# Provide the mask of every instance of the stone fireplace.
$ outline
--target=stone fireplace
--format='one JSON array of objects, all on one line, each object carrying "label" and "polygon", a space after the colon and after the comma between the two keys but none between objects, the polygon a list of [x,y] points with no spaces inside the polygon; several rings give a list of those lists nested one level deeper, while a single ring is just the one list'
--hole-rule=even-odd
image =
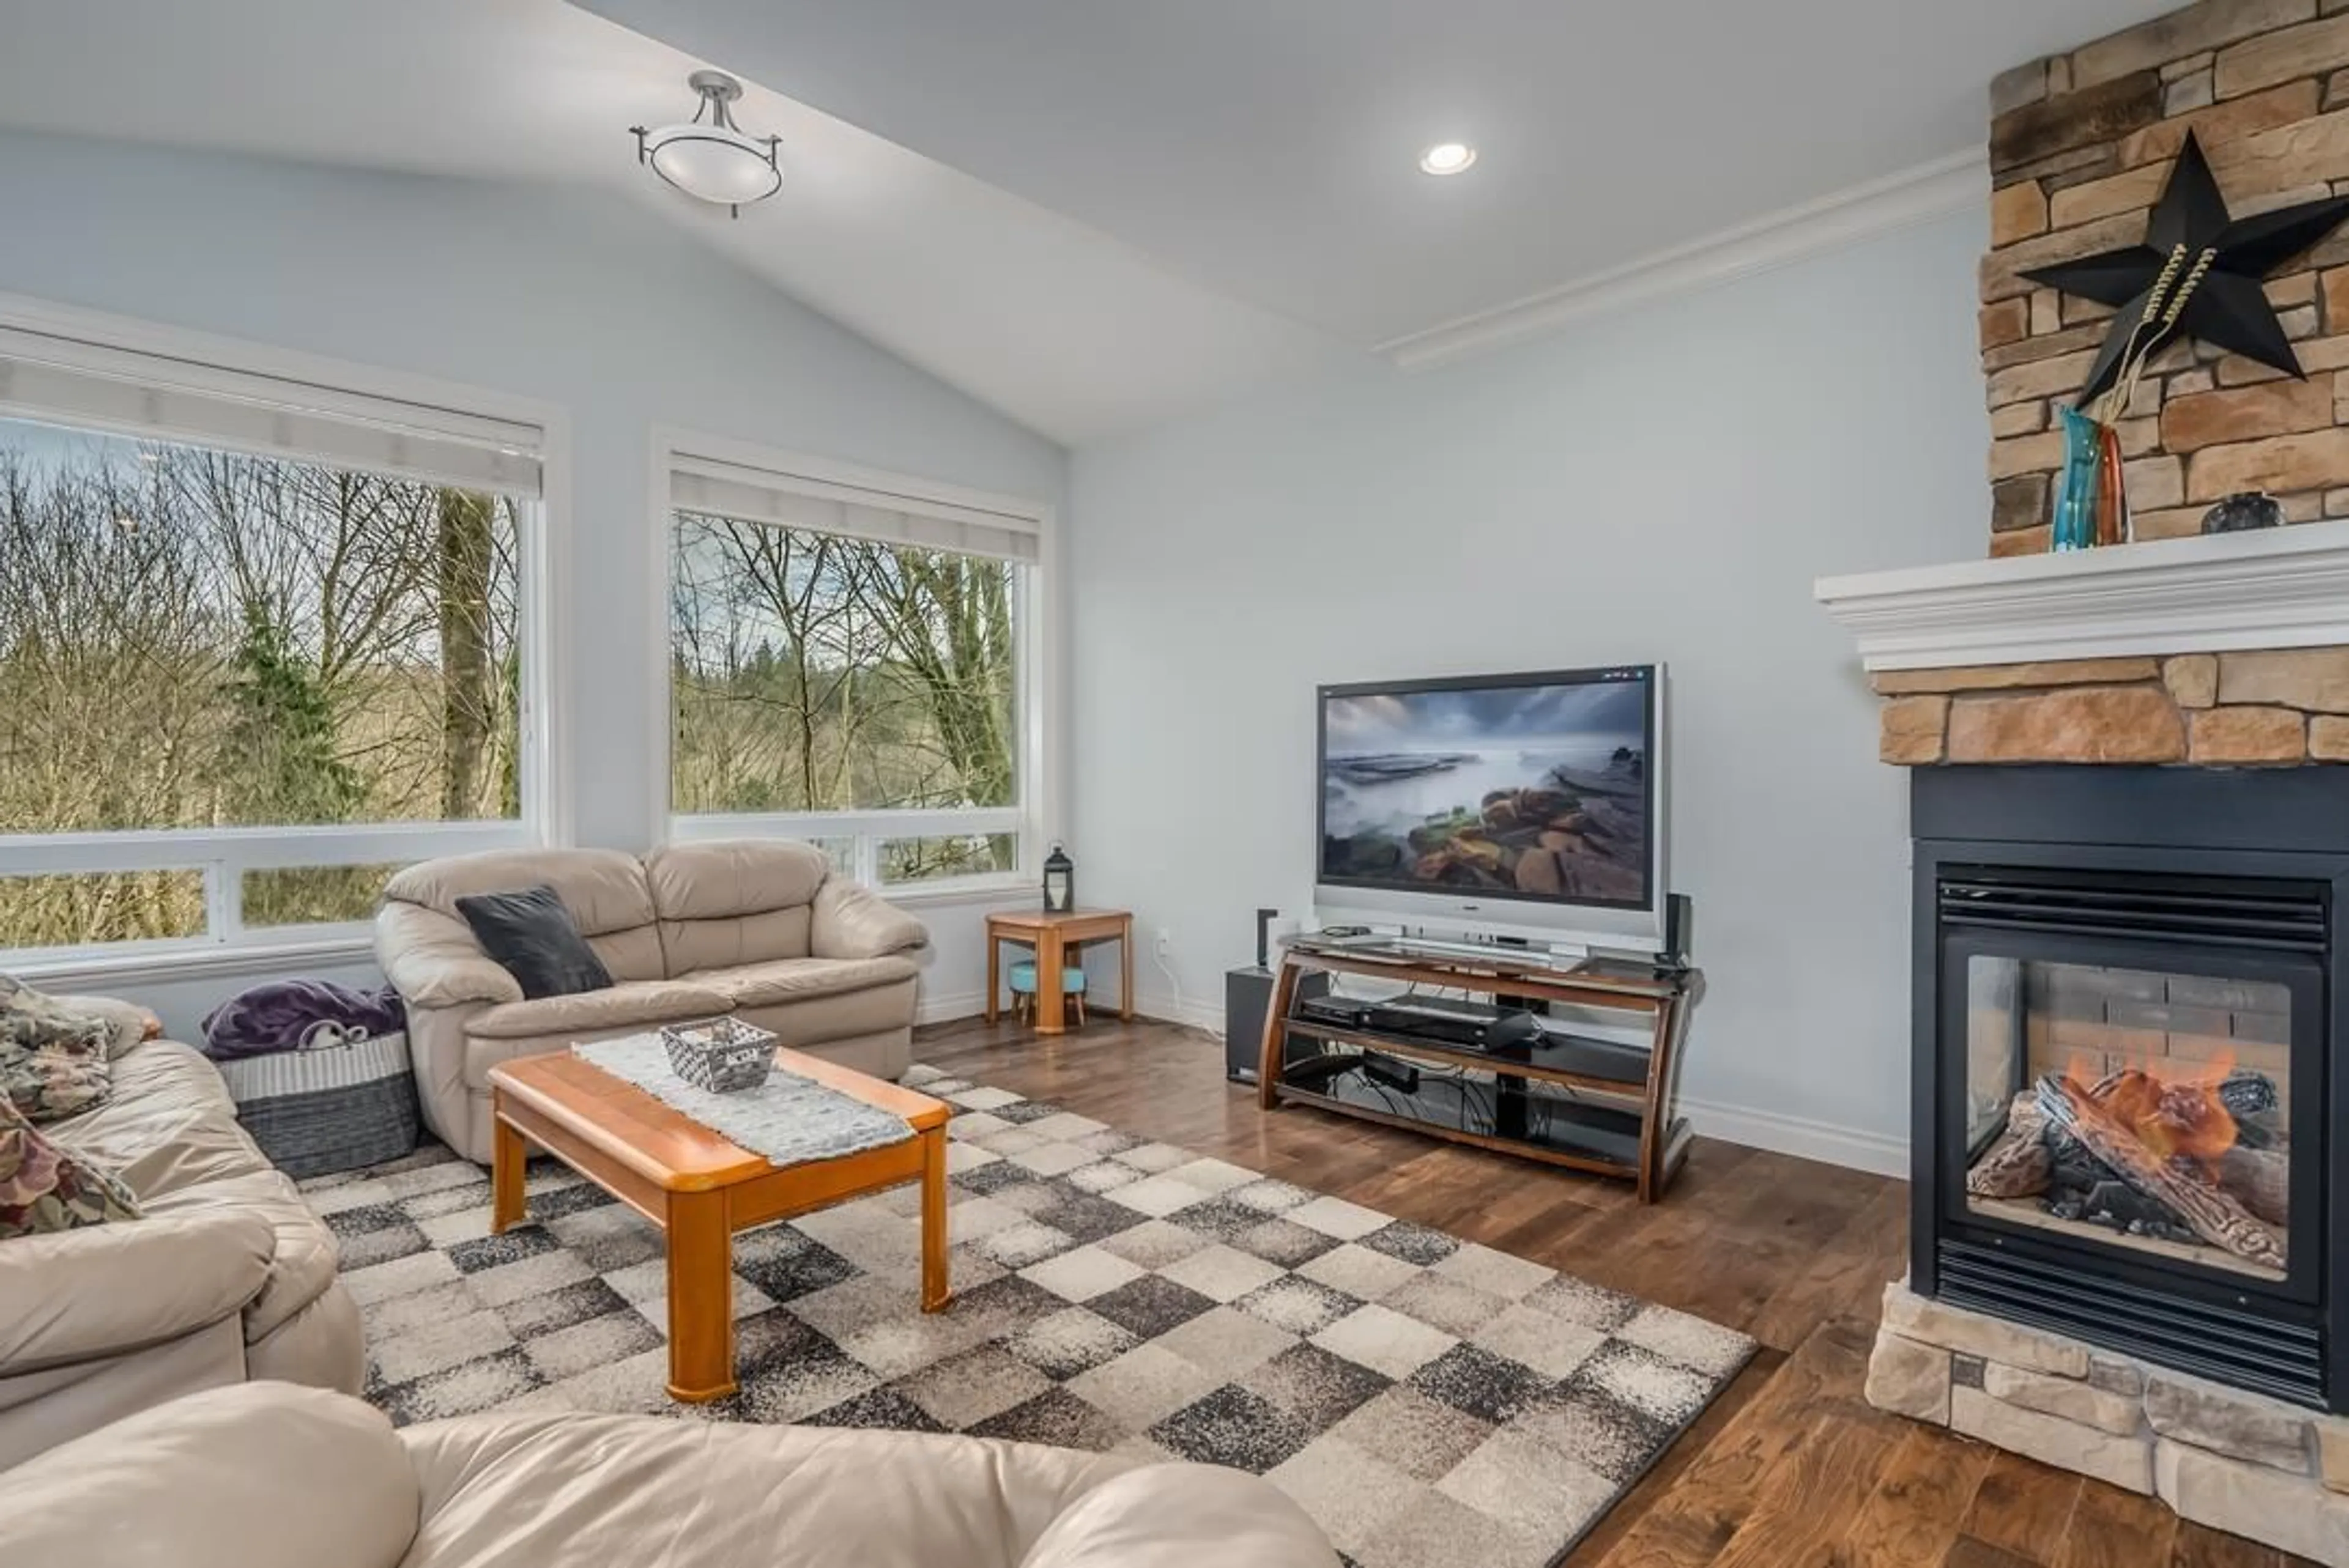
[{"label": "stone fireplace", "polygon": [[[1888,1292],[1867,1393],[1878,1406],[2165,1501],[2181,1515],[2324,1562],[2349,1563],[2349,769],[2331,765],[2323,741],[2346,707],[2330,675],[2349,623],[2349,522],[2326,521],[2253,535],[2173,541],[1822,582],[1819,595],[1854,631],[1883,706],[1883,756],[1909,769],[1913,882],[1910,1268]],[[2231,707],[2258,712],[2280,738],[2255,749],[2217,745],[2206,726]],[[2306,656],[2236,646],[2251,639],[2309,645]],[[2228,705],[2229,679],[2263,700]]]},{"label": "stone fireplace", "polygon": [[[1911,1212],[1909,1271],[1889,1287],[1867,1392],[1878,1406],[2162,1500],[2184,1517],[2324,1562],[2349,1563],[2349,230],[2266,283],[2305,380],[2188,342],[2156,356],[2121,427],[2135,543],[2046,554],[2057,407],[2075,398],[2111,312],[2029,284],[2021,271],[2137,242],[2190,127],[2237,216],[2349,191],[2349,13],[2329,0],[2209,0],[2002,77],[1992,88],[1992,250],[1982,264],[1981,345],[1991,428],[1991,559],[1820,582],[1819,598],[1853,634],[1879,704],[1881,759],[1909,769],[1913,855]],[[2272,494],[2287,527],[2202,537],[2203,511],[2241,490]]]},{"label": "stone fireplace", "polygon": [[[1916,892],[1911,1265],[1884,1333],[1872,1394],[1884,1402],[2139,1491],[2178,1490],[2178,1467],[2255,1462],[2316,1492],[2325,1444],[2349,1430],[2349,1325],[2344,1322],[2344,1209],[2327,1200],[2344,1167],[2332,1130],[2348,1125],[2336,1012],[2349,990],[2349,954],[2336,939],[2335,910],[2349,910],[2349,771],[2073,767],[1919,769],[1911,775]],[[2014,1335],[1993,1350],[1977,1319]]]}]

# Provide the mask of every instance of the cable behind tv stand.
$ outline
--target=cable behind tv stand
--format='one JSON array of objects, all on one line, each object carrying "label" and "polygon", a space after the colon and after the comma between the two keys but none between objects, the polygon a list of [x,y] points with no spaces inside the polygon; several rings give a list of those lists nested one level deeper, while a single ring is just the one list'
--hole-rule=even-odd
[{"label": "cable behind tv stand", "polygon": [[[1642,1203],[1659,1200],[1685,1157],[1692,1134],[1673,1108],[1678,1064],[1689,1009],[1702,988],[1701,972],[1601,959],[1556,968],[1546,957],[1496,946],[1469,956],[1388,944],[1300,937],[1285,944],[1267,1017],[1258,1070],[1259,1104],[1266,1109],[1300,1104],[1530,1159],[1632,1181]],[[1636,1045],[1576,1033],[1570,1020],[1547,1027],[1531,1042],[1489,1050],[1431,1037],[1307,1013],[1302,976],[1314,974],[1360,976],[1497,998],[1524,999],[1641,1020],[1644,1043]]]}]

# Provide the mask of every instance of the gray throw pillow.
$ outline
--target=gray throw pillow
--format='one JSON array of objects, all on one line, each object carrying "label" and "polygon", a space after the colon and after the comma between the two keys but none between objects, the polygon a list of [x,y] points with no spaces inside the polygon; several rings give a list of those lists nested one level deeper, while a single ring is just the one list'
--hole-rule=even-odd
[{"label": "gray throw pillow", "polygon": [[553,889],[543,886],[523,891],[459,897],[455,905],[488,956],[512,974],[528,1000],[610,988],[614,981]]}]

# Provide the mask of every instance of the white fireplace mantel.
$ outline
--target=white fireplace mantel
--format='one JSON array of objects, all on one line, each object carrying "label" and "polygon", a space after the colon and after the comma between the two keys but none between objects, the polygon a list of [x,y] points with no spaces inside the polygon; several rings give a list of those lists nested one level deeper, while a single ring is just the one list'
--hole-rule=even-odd
[{"label": "white fireplace mantel", "polygon": [[2065,553],[2032,555],[1817,579],[1814,595],[1856,636],[1864,668],[1874,671],[2013,664],[2107,657],[2349,645],[2349,518],[2248,532],[2150,542]]}]

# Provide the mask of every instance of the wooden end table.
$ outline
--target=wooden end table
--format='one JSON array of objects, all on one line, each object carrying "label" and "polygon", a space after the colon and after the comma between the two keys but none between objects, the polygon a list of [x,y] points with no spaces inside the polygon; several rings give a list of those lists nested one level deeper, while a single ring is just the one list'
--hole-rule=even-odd
[{"label": "wooden end table", "polygon": [[1065,1033],[1066,1022],[1062,975],[1065,964],[1078,957],[1083,943],[1113,940],[1119,944],[1121,958],[1121,1019],[1133,1019],[1132,914],[1124,911],[1081,910],[1063,913],[1025,910],[990,913],[987,917],[987,996],[985,1018],[990,1025],[998,1018],[1000,985],[999,945],[1007,940],[1032,947],[1036,954],[1035,1031],[1045,1036]]},{"label": "wooden end table", "polygon": [[914,1130],[905,1140],[831,1159],[779,1166],[761,1154],[745,1150],[644,1090],[565,1051],[516,1059],[491,1069],[494,1126],[492,1231],[499,1233],[525,1218],[524,1165],[532,1145],[543,1150],[657,1224],[666,1234],[670,1395],[684,1402],[705,1402],[735,1391],[731,1234],[916,1180],[921,1182],[921,1309],[937,1313],[949,1303],[945,1130],[950,1110],[942,1101],[789,1048],[776,1051],[777,1065],[905,1120]]}]

